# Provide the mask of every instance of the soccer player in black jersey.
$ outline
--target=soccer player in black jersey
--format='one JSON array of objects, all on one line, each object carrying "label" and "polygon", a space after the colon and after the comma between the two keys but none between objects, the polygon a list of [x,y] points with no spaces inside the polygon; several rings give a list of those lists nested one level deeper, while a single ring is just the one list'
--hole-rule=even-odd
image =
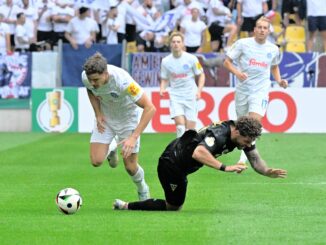
[{"label": "soccer player in black jersey", "polygon": [[256,147],[253,143],[261,134],[262,130],[262,126],[258,120],[248,116],[244,116],[235,121],[230,120],[207,126],[197,132],[193,130],[186,131],[181,137],[174,140],[168,145],[160,157],[158,165],[158,176],[165,193],[165,200],[161,199],[148,199],[144,201],[132,202],[128,203],[118,199],[116,199],[113,205],[113,209],[124,210],[148,210],[157,211],[180,210],[185,200],[187,187],[187,175],[196,171],[205,165],[221,171],[242,173],[247,167],[244,163],[238,163],[234,165],[225,165],[215,158],[219,156],[230,152],[237,148],[240,150],[244,150],[253,169],[258,173],[265,176],[273,178],[285,178],[287,174],[287,170],[269,168],[261,157]]}]

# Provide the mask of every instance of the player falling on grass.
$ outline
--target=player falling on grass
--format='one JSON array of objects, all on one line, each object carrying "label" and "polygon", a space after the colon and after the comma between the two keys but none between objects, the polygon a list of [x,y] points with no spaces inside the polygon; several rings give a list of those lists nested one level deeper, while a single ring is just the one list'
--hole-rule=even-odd
[{"label": "player falling on grass", "polygon": [[[236,86],[235,95],[235,104],[237,117],[248,115],[261,121],[265,114],[267,109],[269,98],[269,90],[271,86],[271,82],[270,78],[271,72],[275,80],[282,88],[287,88],[288,84],[287,80],[282,79],[279,71],[280,55],[279,48],[267,40],[270,33],[270,21],[266,17],[262,17],[257,20],[254,30],[254,37],[241,39],[234,43],[226,55],[224,65],[229,71],[235,75],[238,81]],[[245,163],[247,159],[245,154],[242,151],[239,162]],[[237,67],[233,65],[233,61],[236,61]]]},{"label": "player falling on grass", "polygon": [[[138,163],[138,155],[140,144],[140,135],[146,127],[153,116],[156,109],[142,89],[126,71],[115,66],[107,64],[106,59],[99,53],[97,53],[89,58],[84,65],[82,75],[82,81],[87,89],[88,96],[95,113],[95,123],[90,142],[90,157],[92,165],[96,167],[100,166],[108,156],[109,146],[116,135],[121,146],[124,165],[126,170],[138,188],[138,194],[140,201],[149,198],[149,189],[144,178],[144,172],[142,168]],[[116,167],[118,162],[116,149],[111,149],[113,150],[108,159],[111,167]],[[138,107],[144,108],[140,120]]]},{"label": "player falling on grass", "polygon": [[[163,96],[167,91],[166,89],[168,84],[170,84],[169,92],[170,100],[170,116],[175,121],[177,137],[180,137],[187,129],[195,129],[198,113],[197,102],[201,97],[201,92],[204,86],[205,81],[205,77],[202,66],[199,62],[197,57],[184,51],[184,37],[182,33],[178,32],[175,32],[170,35],[170,40],[171,54],[164,58],[163,58],[161,66],[161,74],[160,95]],[[197,79],[198,86],[195,84]]]},{"label": "player falling on grass", "polygon": [[194,130],[189,130],[185,132],[183,136],[172,141],[167,147],[159,159],[158,168],[158,176],[165,193],[165,200],[161,199],[149,199],[144,201],[132,202],[126,202],[116,199],[113,205],[114,209],[123,210],[132,210],[175,211],[181,209],[186,197],[187,185],[187,176],[205,165],[220,171],[241,173],[248,167],[242,163],[238,163],[234,165],[225,165],[215,158],[221,155],[233,151],[236,147],[245,151],[251,165],[256,172],[262,175],[273,178],[284,178],[287,174],[287,170],[269,168],[261,157],[253,141],[261,135],[262,127],[259,121],[254,118],[248,116],[244,116],[235,121],[230,120],[215,124],[210,125],[198,131],[198,133]]}]

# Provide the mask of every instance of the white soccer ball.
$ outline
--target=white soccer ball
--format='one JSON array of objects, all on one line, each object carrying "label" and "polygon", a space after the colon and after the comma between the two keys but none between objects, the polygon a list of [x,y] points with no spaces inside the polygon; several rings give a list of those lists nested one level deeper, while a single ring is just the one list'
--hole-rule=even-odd
[{"label": "white soccer ball", "polygon": [[58,193],[56,197],[56,203],[60,211],[67,215],[76,213],[80,208],[82,205],[82,198],[77,190],[76,190],[72,188],[65,188]]}]

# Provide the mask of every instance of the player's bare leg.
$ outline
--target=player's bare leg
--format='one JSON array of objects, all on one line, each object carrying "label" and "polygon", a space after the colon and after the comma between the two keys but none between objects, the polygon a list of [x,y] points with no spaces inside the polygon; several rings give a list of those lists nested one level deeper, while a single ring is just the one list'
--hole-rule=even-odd
[{"label": "player's bare leg", "polygon": [[105,159],[108,151],[109,146],[107,144],[99,143],[91,143],[90,148],[90,157],[91,163],[94,167],[98,167],[101,166],[101,165]]}]

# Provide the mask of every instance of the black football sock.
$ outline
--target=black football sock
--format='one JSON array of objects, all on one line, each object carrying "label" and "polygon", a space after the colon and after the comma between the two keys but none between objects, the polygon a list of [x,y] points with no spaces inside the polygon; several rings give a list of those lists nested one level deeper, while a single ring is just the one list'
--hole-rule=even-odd
[{"label": "black football sock", "polygon": [[131,201],[128,205],[128,209],[131,210],[137,210],[156,211],[165,211],[167,210],[165,200],[159,199],[148,199],[144,201],[132,202]]}]

